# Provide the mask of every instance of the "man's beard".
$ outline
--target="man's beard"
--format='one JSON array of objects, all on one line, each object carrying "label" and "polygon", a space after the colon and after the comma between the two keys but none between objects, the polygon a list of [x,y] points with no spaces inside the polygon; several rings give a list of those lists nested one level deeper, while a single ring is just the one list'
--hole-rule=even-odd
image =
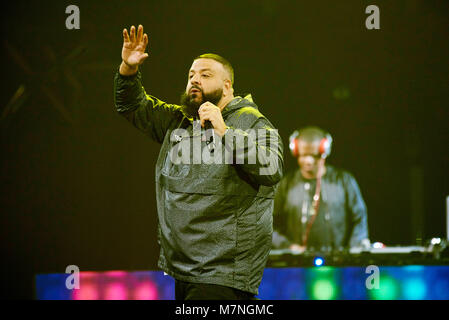
[{"label": "man's beard", "polygon": [[206,94],[200,89],[196,88],[201,91],[202,99],[195,101],[197,94],[190,95],[185,92],[181,94],[181,105],[185,114],[189,117],[199,118],[198,111],[199,107],[206,102],[210,102],[216,106],[221,99],[223,94],[223,90],[224,89],[220,88],[210,93]]}]

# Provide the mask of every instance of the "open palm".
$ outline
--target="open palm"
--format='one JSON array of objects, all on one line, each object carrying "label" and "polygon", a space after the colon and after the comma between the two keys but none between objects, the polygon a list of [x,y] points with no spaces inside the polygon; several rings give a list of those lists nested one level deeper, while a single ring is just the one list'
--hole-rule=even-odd
[{"label": "open palm", "polygon": [[133,25],[130,29],[130,33],[129,36],[126,27],[123,31],[123,36],[124,40],[122,52],[122,59],[128,66],[132,67],[136,67],[142,63],[148,57],[148,53],[145,53],[146,46],[148,45],[148,35],[143,33],[143,26],[139,25],[136,36],[136,29]]}]

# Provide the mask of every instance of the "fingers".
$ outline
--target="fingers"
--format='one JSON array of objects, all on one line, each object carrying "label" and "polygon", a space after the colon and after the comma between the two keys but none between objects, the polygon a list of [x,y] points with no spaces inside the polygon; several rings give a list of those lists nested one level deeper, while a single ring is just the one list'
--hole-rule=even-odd
[{"label": "fingers", "polygon": [[203,103],[198,110],[198,114],[199,114],[201,122],[201,126],[204,127],[204,121],[208,120],[211,121],[214,113],[213,109],[215,106],[209,102],[205,102],[207,103]]},{"label": "fingers", "polygon": [[131,42],[135,42],[136,40],[136,33],[135,26],[131,26],[130,31],[130,40]]},{"label": "fingers", "polygon": [[147,34],[144,34],[143,39],[144,43],[144,47],[146,48],[148,44],[148,38]]},{"label": "fingers", "polygon": [[210,120],[209,117],[210,116],[203,111],[199,110],[198,109],[198,114],[200,118],[201,122],[201,126],[204,127],[204,121],[206,120]]},{"label": "fingers", "polygon": [[137,41],[138,43],[142,42],[143,38],[143,26],[141,25],[138,26],[137,37]]},{"label": "fingers", "polygon": [[146,59],[147,59],[149,55],[147,54],[149,53],[144,53],[142,56],[142,58],[140,62],[141,63]]},{"label": "fingers", "polygon": [[137,42],[137,44],[139,44],[143,42],[145,48],[148,44],[148,35],[144,34],[144,30],[142,25],[138,25],[137,33],[135,26],[131,26],[130,30],[130,34],[128,36],[128,32],[126,28],[123,31],[124,42]]},{"label": "fingers", "polygon": [[123,35],[124,41],[125,43],[130,42],[130,40],[127,29],[125,28],[123,31]]},{"label": "fingers", "polygon": [[202,110],[209,109],[211,107],[215,107],[215,105],[208,101],[205,102],[200,106],[199,111]]},{"label": "fingers", "polygon": [[201,122],[201,126],[204,127],[205,127],[205,121],[209,121],[213,124],[215,122],[216,116],[213,112],[205,111],[200,111],[199,114]]},{"label": "fingers", "polygon": [[218,109],[215,111],[220,111],[218,107],[211,103],[212,102],[206,101],[208,102],[203,103],[198,110],[200,112],[204,112],[213,111],[214,109]]}]

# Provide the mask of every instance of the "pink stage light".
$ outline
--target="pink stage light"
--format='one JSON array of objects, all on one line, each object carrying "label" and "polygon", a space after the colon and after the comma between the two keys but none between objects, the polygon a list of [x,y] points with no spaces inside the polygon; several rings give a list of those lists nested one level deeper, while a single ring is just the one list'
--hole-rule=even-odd
[{"label": "pink stage light", "polygon": [[117,283],[112,283],[107,285],[105,290],[104,293],[104,299],[107,300],[126,300],[127,298],[127,290],[124,284],[115,282]]},{"label": "pink stage light", "polygon": [[98,277],[98,273],[96,272],[87,271],[83,271],[81,272],[80,273],[80,280],[85,280],[94,278]]},{"label": "pink stage light", "polygon": [[139,284],[134,291],[134,299],[137,300],[158,300],[158,292],[157,288],[154,284],[154,283],[146,281]]},{"label": "pink stage light", "polygon": [[84,284],[80,285],[80,289],[77,289],[73,290],[72,299],[75,300],[98,300],[99,298],[99,293],[97,287],[94,285],[87,283],[88,284]]},{"label": "pink stage light", "polygon": [[125,277],[129,274],[125,271],[108,271],[103,273],[103,275],[106,277],[110,277],[114,278],[121,277]]}]

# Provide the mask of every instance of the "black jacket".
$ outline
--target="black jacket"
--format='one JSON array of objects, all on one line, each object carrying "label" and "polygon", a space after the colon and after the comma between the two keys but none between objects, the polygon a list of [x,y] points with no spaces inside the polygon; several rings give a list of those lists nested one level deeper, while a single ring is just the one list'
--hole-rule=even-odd
[{"label": "black jacket", "polygon": [[[257,294],[259,286],[271,246],[272,236],[272,216],[275,186],[282,176],[283,168],[283,150],[281,140],[273,126],[258,110],[250,96],[244,98],[236,97],[221,112],[228,129],[222,140],[217,136],[217,143],[226,142],[226,148],[221,149],[234,152],[233,164],[220,163],[216,164],[196,164],[191,160],[195,153],[190,150],[189,163],[171,161],[170,155],[183,143],[189,144],[195,138],[194,121],[185,115],[180,106],[166,103],[145,93],[141,81],[141,73],[127,78],[116,72],[115,81],[115,103],[117,111],[152,139],[162,144],[156,166],[156,191],[160,250],[159,265],[165,272],[177,279],[190,282],[218,284]],[[235,152],[240,138],[247,139],[247,144],[241,150],[244,162],[236,165]],[[247,129],[260,129],[267,134],[259,136],[252,137]],[[247,158],[257,152],[257,162],[249,163]],[[205,142],[201,140],[201,150],[207,154]],[[271,167],[269,174],[260,174],[267,166]],[[183,129],[184,135],[178,132]]]},{"label": "black jacket", "polygon": [[[330,165],[326,165],[326,172],[322,179],[321,190],[321,197],[318,214],[311,227],[307,245],[308,249],[321,251],[336,250],[362,245],[362,240],[368,239],[367,214],[367,209],[356,180],[349,172],[336,168]],[[298,168],[284,177],[279,185],[275,199],[273,248],[285,248],[294,243],[302,246],[302,240],[311,212],[311,200],[315,192],[316,179],[304,179]],[[307,212],[305,220],[303,212]]]}]

